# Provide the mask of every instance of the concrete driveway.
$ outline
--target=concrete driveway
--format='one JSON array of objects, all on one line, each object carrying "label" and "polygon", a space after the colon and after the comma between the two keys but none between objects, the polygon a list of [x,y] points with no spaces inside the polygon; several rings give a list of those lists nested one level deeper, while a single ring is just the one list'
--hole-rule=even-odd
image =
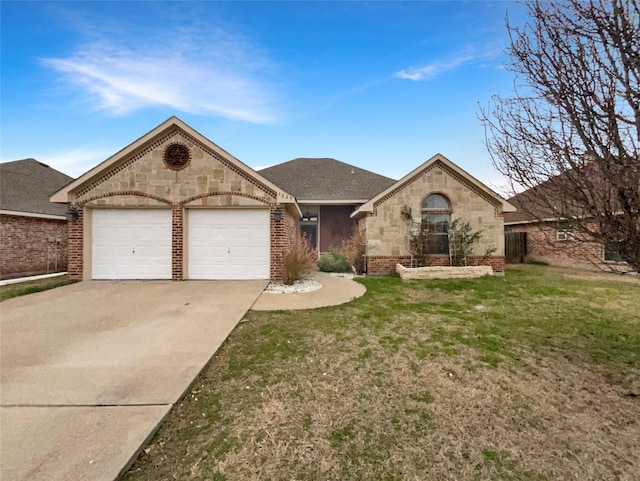
[{"label": "concrete driveway", "polygon": [[91,281],[5,301],[0,304],[0,480],[113,480],[137,453],[142,444],[154,433],[158,425],[267,285],[267,281]]}]

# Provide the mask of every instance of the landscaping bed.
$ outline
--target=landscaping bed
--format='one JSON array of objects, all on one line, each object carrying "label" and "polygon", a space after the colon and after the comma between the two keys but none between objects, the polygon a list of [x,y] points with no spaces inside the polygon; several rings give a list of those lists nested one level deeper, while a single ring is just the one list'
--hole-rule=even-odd
[{"label": "landscaping bed", "polygon": [[124,480],[189,479],[224,480],[400,480],[411,479],[450,480],[633,480],[640,468],[640,280],[601,275],[592,281],[573,270],[541,266],[521,266],[507,269],[505,277],[488,276],[476,279],[403,281],[398,276],[359,279],[367,288],[367,294],[346,305],[306,311],[249,313],[174,409]]}]

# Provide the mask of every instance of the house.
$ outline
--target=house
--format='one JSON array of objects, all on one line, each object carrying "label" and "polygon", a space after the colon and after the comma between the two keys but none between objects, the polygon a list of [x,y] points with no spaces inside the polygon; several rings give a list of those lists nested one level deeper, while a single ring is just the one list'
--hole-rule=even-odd
[{"label": "house", "polygon": [[504,257],[503,213],[515,211],[515,207],[441,154],[438,154],[357,208],[351,215],[365,233],[367,241],[367,272],[376,274],[392,272],[396,264],[411,266],[411,256],[408,232],[412,225],[422,225],[426,223],[430,228],[430,265],[450,265],[448,231],[452,221],[458,218],[469,223],[473,231],[483,231],[479,241],[474,247],[473,255],[467,257],[467,264],[489,264],[496,273],[504,270]]},{"label": "house", "polygon": [[49,203],[49,195],[74,179],[34,159],[26,159],[0,163],[0,278],[5,279],[32,275],[65,271],[67,266],[67,221],[65,215],[67,206]]},{"label": "house", "polygon": [[[621,259],[615,250],[605,247],[602,243],[591,240],[584,235],[572,229],[570,222],[561,219],[541,202],[537,201],[538,196],[542,195],[539,189],[530,189],[511,197],[508,201],[518,208],[517,212],[504,213],[505,237],[515,236],[518,232],[524,238],[522,251],[523,255],[520,261],[524,260],[544,262],[554,265],[583,268],[594,268],[613,267],[617,265]],[[547,189],[543,195],[555,195],[556,189]]]},{"label": "house", "polygon": [[[370,273],[392,272],[396,262],[409,263],[407,227],[401,211],[411,205],[417,217],[433,215],[429,203],[435,194],[447,204],[436,211],[443,221],[463,215],[486,232],[479,249],[496,248],[491,256],[483,259],[499,271],[504,263],[502,213],[513,206],[439,154],[398,182],[332,159],[298,159],[256,172],[176,117],[172,117],[51,196],[51,201],[68,204],[75,214],[69,222],[69,274],[74,279],[282,279],[284,258],[301,234],[316,235],[316,245],[323,250],[349,236],[354,225],[366,232]],[[443,254],[439,262],[446,263],[449,257]]]},{"label": "house", "polygon": [[294,196],[303,213],[300,224],[301,233],[307,236],[312,246],[319,253],[328,251],[332,247],[340,247],[343,240],[351,237],[356,221],[350,217],[355,209],[395,182],[395,180],[330,158],[299,158],[258,171],[264,176]]}]

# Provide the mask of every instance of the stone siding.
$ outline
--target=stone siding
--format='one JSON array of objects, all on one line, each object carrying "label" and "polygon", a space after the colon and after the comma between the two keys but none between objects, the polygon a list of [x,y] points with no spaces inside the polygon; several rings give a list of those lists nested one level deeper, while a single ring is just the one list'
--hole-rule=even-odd
[{"label": "stone siding", "polygon": [[396,264],[396,271],[403,280],[443,279],[468,278],[475,278],[487,275],[493,275],[493,271],[491,267],[486,265],[478,266],[448,267],[444,267],[440,266],[434,267],[406,268],[400,264]]},{"label": "stone siding", "polygon": [[[414,222],[420,222],[423,198],[432,193],[444,194],[450,201],[452,210],[452,220],[459,219],[470,224],[474,231],[483,230],[481,237],[473,247],[473,255],[481,257],[491,249],[493,257],[499,259],[504,257],[504,228],[501,207],[497,201],[449,169],[440,162],[436,162],[382,199],[374,205],[374,211],[366,216],[367,252],[370,267],[384,264],[384,271],[394,272],[395,264],[389,265],[391,258],[400,259],[400,264],[407,265],[405,259],[410,259],[409,238],[410,221],[401,214],[405,206],[410,208]],[[434,257],[434,263],[440,260]],[[492,264],[499,265],[498,260]]]},{"label": "stone siding", "polygon": [[[297,232],[290,229],[297,219],[288,211],[284,211],[283,221],[274,221],[273,216],[277,201],[277,193],[268,186],[261,183],[242,169],[212,149],[179,128],[175,128],[151,141],[115,164],[111,168],[71,193],[72,204],[78,206],[79,218],[69,223],[69,272],[72,279],[90,278],[90,269],[82,262],[90,262],[90,249],[84,245],[84,235],[90,235],[90,224],[84,225],[84,218],[90,220],[90,210],[94,208],[172,208],[172,279],[181,281],[184,277],[183,257],[184,253],[184,208],[189,207],[231,207],[236,208],[267,207],[271,209],[271,275],[274,280],[282,274],[282,251],[289,248]],[[172,170],[164,162],[165,147],[175,143],[181,143],[189,148],[190,162],[181,170]]]},{"label": "stone siding", "polygon": [[[274,202],[276,193],[259,183],[215,152],[180,129],[174,129],[146,147],[124,159],[86,186],[75,192],[74,203],[80,205],[110,206],[114,207],[129,206],[138,206],[143,207],[165,205],[186,204],[208,206],[243,206],[242,197],[269,204]],[[191,162],[182,170],[171,170],[165,164],[163,158],[166,147],[175,143],[182,143],[190,149]]]}]

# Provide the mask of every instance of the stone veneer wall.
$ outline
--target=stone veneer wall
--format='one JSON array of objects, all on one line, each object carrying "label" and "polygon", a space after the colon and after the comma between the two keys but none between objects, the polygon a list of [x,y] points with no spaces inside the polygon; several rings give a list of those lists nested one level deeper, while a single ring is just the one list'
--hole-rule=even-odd
[{"label": "stone veneer wall", "polygon": [[[501,207],[497,201],[474,186],[439,162],[436,162],[379,201],[374,206],[374,211],[366,216],[367,250],[367,269],[370,274],[383,274],[394,272],[396,264],[410,266],[409,231],[409,222],[400,213],[405,206],[410,207],[414,221],[420,222],[422,201],[429,194],[436,193],[445,195],[450,200],[452,211],[452,219],[459,218],[469,223],[474,231],[483,230],[482,237],[473,247],[474,255],[468,259],[469,264],[481,262],[492,266],[495,271],[502,271],[504,264],[504,228]],[[432,256],[431,265],[449,265],[449,256]],[[484,254],[491,249],[496,249],[490,256],[484,259]]]},{"label": "stone veneer wall", "polygon": [[67,221],[34,217],[7,215],[2,214],[0,218],[0,279],[14,278],[24,276],[66,271],[67,267]]},{"label": "stone veneer wall", "polygon": [[[83,275],[83,253],[84,209],[106,207],[128,207],[132,208],[159,207],[172,209],[172,279],[183,280],[183,220],[185,207],[267,207],[271,208],[271,275],[275,280],[281,273],[282,252],[297,233],[290,233],[292,221],[291,214],[286,210],[282,221],[273,221],[277,193],[259,182],[215,151],[176,127],[120,161],[90,183],[73,192],[73,204],[79,207],[79,220],[69,222],[69,276],[74,279],[81,279]],[[190,152],[190,163],[181,170],[171,170],[163,163],[165,147],[174,143],[180,143],[187,146]]]}]

